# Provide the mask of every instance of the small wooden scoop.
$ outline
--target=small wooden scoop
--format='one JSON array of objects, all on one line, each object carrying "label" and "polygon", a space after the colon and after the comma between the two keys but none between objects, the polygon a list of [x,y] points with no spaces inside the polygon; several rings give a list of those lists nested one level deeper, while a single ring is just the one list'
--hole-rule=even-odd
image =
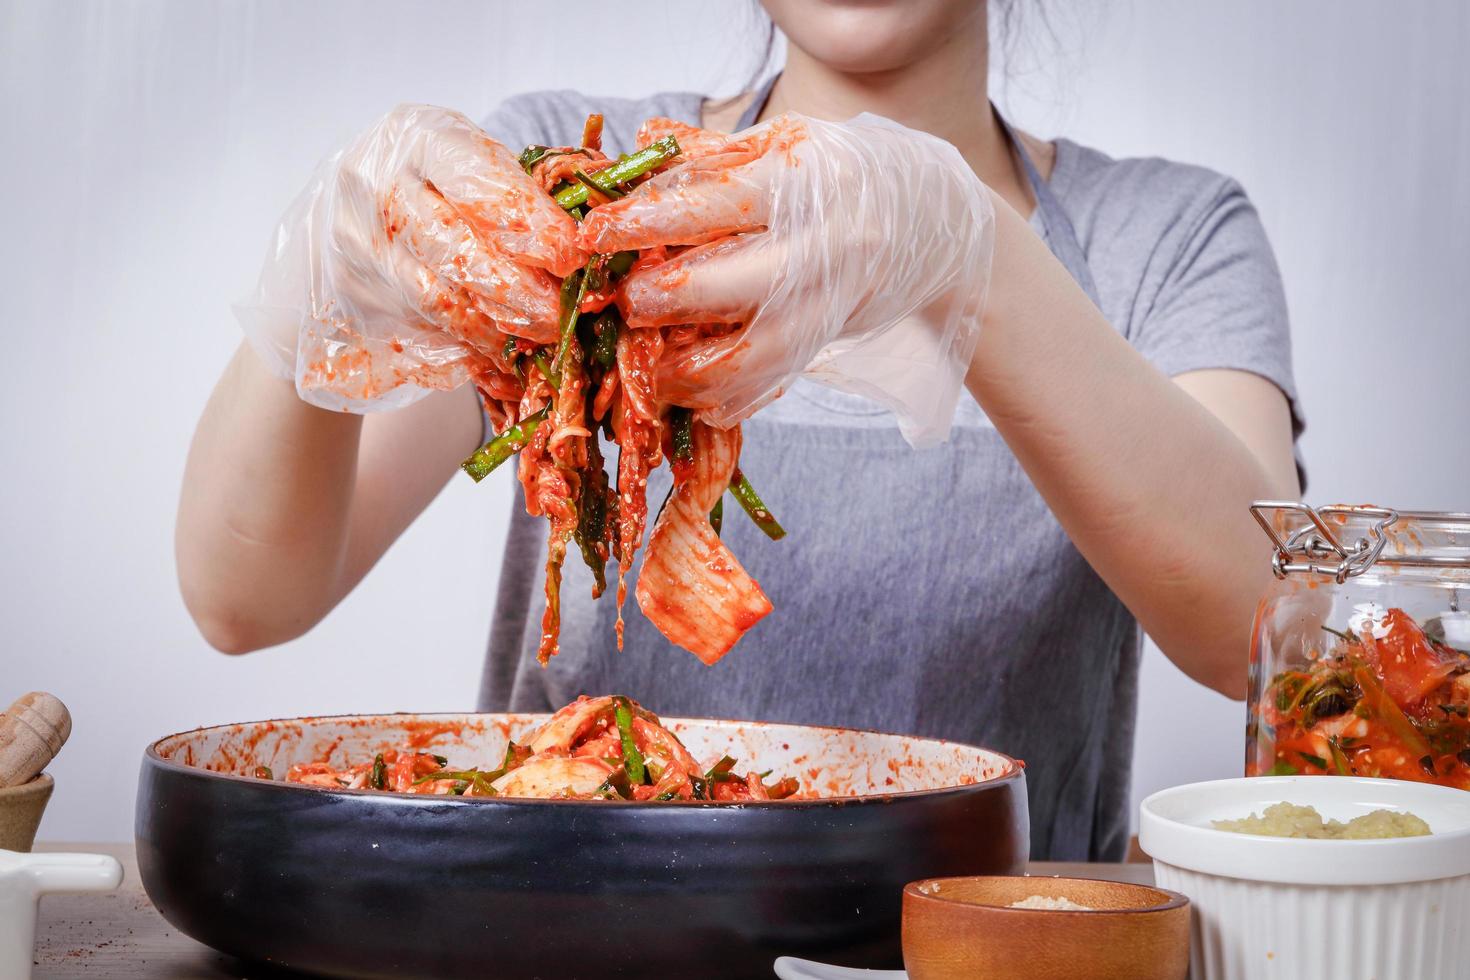
[{"label": "small wooden scoop", "polygon": [[71,733],[71,717],[65,705],[53,695],[42,692],[31,692],[17,699],[0,717],[0,788],[20,785],[29,782],[42,772],[59,751]]}]

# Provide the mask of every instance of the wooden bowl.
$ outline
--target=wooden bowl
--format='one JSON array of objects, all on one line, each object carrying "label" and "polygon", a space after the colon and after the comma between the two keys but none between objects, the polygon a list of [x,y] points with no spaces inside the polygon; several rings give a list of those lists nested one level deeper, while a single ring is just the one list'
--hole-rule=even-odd
[{"label": "wooden bowl", "polygon": [[[959,980],[1019,978],[1046,980],[1183,980],[1188,968],[1190,913],[1188,900],[1178,893],[1140,885],[1079,878],[985,876],[929,879],[908,884],[903,893],[902,936],[904,959],[910,980]],[[1011,904],[1035,896],[1067,899],[1093,911],[1012,908]]]},{"label": "wooden bowl", "polygon": [[22,852],[30,852],[43,813],[55,785],[50,774],[42,773],[29,781],[17,786],[0,788],[0,849]]}]

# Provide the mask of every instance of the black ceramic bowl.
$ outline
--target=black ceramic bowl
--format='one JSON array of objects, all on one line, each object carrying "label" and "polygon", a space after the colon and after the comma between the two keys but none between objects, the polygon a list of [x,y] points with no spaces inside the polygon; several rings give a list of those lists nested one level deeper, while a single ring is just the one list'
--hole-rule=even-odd
[{"label": "black ceramic bowl", "polygon": [[1022,767],[1003,755],[956,743],[848,730],[721,721],[664,719],[700,761],[735,755],[741,767],[797,776],[819,799],[738,805],[477,799],[324,789],[248,777],[257,765],[271,766],[279,777],[292,762],[360,760],[409,740],[466,767],[499,760],[507,738],[521,735],[545,718],[531,715],[388,715],[314,718],[220,726],[169,736],[149,746],[143,761],[135,827],[142,883],[161,913],[184,933],[229,954],[322,975],[517,978],[671,977],[742,978],[770,976],[773,958],[788,953],[870,968],[898,966],[902,885],[927,877],[1021,873],[1030,847]]}]

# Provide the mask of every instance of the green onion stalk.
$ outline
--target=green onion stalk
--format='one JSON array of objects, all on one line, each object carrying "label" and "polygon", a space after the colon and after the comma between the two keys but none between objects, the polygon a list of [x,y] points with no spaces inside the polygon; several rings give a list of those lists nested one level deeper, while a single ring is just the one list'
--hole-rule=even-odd
[{"label": "green onion stalk", "polygon": [[786,532],[765,504],[743,472],[737,467],[732,474],[730,489],[732,494],[743,509],[755,524],[772,540],[778,540],[785,536]]},{"label": "green onion stalk", "polygon": [[481,481],[503,463],[522,449],[529,443],[539,425],[547,416],[549,407],[545,407],[501,432],[474,453],[461,464],[462,469],[477,483]]},{"label": "green onion stalk", "polygon": [[632,732],[632,705],[626,697],[617,697],[615,701],[615,720],[619,733],[624,765],[629,781],[635,785],[642,785],[646,782],[647,772],[644,758],[637,746]]},{"label": "green onion stalk", "polygon": [[558,204],[568,211],[586,204],[589,198],[589,187],[612,196],[620,191],[624,185],[669,162],[679,155],[680,149],[674,136],[667,136],[637,151],[622,156],[607,167],[590,174],[584,174],[586,182],[579,181],[562,188],[554,195]]}]

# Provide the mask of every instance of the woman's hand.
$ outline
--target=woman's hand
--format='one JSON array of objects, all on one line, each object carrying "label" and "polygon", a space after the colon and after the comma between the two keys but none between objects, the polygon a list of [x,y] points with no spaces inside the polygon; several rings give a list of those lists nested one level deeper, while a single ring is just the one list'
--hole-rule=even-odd
[{"label": "woman's hand", "polygon": [[683,324],[745,324],[743,329],[671,342],[660,367],[660,399],[699,409],[704,419],[722,427],[744,419],[805,373],[825,383],[870,397],[895,410],[906,438],[918,446],[945,438],[963,379],[977,342],[991,259],[995,215],[989,193],[952,145],[871,115],[840,124],[790,115],[724,140],[703,141],[691,160],[590,213],[582,228],[582,243],[592,253],[693,245],[667,261],[634,271],[623,283],[618,303],[633,328]]},{"label": "woman's hand", "polygon": [[476,357],[496,358],[509,334],[542,343],[557,339],[558,277],[569,273],[586,261],[578,246],[576,223],[527,176],[512,153],[459,114],[432,106],[399,106],[322,166],[282,220],[254,297],[237,311],[257,352],[277,375],[294,378],[302,398],[325,408],[354,410],[413,401],[426,390],[456,388],[474,373]]},{"label": "woman's hand", "polygon": [[254,299],[239,311],[255,351],[239,351],[216,388],[198,426],[186,469],[175,540],[184,601],[206,638],[220,650],[242,652],[282,642],[307,631],[346,595],[442,487],[482,436],[480,405],[472,387],[437,393],[404,410],[370,417],[318,408],[363,410],[413,402],[431,388],[456,388],[502,354],[507,334],[545,342],[556,339],[559,302],[556,278],[584,264],[574,221],[527,176],[511,153],[456,113],[410,105],[395,110],[321,167],[281,223]]}]

